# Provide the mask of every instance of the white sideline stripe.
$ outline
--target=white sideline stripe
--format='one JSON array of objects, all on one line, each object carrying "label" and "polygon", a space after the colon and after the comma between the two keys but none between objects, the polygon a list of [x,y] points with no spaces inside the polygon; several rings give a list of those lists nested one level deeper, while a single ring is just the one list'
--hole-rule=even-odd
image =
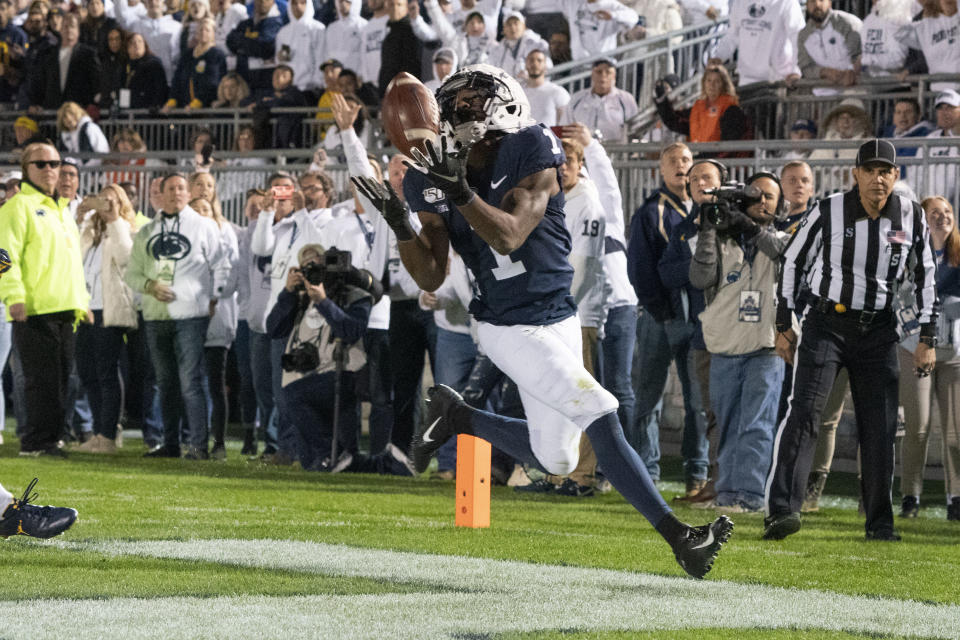
[{"label": "white sideline stripe", "polygon": [[631,630],[774,627],[949,638],[960,638],[960,606],[927,604],[918,602],[717,581],[699,581],[620,571],[544,565],[466,557],[420,554],[297,541],[263,540],[196,540],[80,543],[58,542],[53,545],[70,550],[211,562],[256,568],[290,570],[424,585],[425,593],[368,595],[275,597],[261,596],[86,600],[35,599],[0,602],[0,635],[6,638],[44,639],[122,637],[126,640],[145,638],[250,638],[306,636],[338,638],[435,638],[520,631],[573,629],[594,630]]}]

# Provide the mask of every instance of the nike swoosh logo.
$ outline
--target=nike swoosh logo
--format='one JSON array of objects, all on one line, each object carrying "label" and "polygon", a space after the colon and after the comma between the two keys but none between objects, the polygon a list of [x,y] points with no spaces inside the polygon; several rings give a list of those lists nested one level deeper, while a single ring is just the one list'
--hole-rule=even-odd
[{"label": "nike swoosh logo", "polygon": [[429,443],[434,441],[429,437],[435,427],[441,419],[441,417],[438,417],[423,434],[422,439],[424,443]]},{"label": "nike swoosh logo", "polygon": [[506,175],[502,177],[501,177],[499,181],[494,182],[492,180],[490,184],[492,189],[497,189],[505,180],[507,176]]},{"label": "nike swoosh logo", "polygon": [[708,531],[708,536],[705,542],[699,545],[692,547],[692,549],[699,549],[707,547],[714,542],[714,533],[711,527]]}]

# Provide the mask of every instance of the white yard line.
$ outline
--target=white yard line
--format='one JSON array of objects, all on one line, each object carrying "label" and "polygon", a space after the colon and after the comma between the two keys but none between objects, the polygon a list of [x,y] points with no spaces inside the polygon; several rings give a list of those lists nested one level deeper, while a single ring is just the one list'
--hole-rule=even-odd
[{"label": "white yard line", "polygon": [[960,639],[960,607],[718,581],[699,581],[628,572],[378,550],[317,543],[275,540],[197,540],[81,543],[60,542],[56,545],[71,550],[210,562],[274,570],[289,570],[423,585],[423,593],[369,595],[274,597],[256,596],[86,600],[30,600],[0,603],[0,638],[124,638],[222,638],[226,639],[291,637],[396,639],[447,638],[466,635],[539,630],[641,630],[699,628],[799,628]]}]

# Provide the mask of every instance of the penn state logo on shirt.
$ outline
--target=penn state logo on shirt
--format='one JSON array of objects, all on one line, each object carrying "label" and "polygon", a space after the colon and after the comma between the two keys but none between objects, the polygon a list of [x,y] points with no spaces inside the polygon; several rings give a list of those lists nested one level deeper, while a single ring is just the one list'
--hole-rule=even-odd
[{"label": "penn state logo on shirt", "polygon": [[35,215],[41,217],[45,216],[47,212],[43,209],[38,209],[35,211]]},{"label": "penn state logo on shirt", "polygon": [[178,232],[172,231],[153,236],[148,242],[146,248],[149,255],[158,260],[164,259],[177,261],[186,257],[190,252],[191,248],[191,244],[188,238]]},{"label": "penn state logo on shirt", "polygon": [[268,272],[272,262],[272,256],[256,256],[256,268],[262,275]]},{"label": "penn state logo on shirt", "polygon": [[196,72],[200,74],[204,73],[206,66],[205,60],[201,60],[197,63],[196,68]]},{"label": "penn state logo on shirt", "polygon": [[752,4],[748,10],[749,15],[753,18],[759,18],[765,15],[766,11],[766,7],[760,4]]},{"label": "penn state logo on shirt", "polygon": [[735,270],[728,273],[726,277],[727,283],[734,283],[738,281],[741,277],[741,271]]}]

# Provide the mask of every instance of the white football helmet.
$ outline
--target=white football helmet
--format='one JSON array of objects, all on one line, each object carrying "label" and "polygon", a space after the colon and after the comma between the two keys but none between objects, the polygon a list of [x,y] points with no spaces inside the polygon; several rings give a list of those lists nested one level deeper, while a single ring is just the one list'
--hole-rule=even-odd
[{"label": "white football helmet", "polygon": [[436,96],[440,111],[440,132],[457,151],[467,148],[484,137],[488,132],[495,131],[511,133],[534,124],[529,103],[523,89],[517,80],[503,70],[488,64],[477,64],[462,68],[450,76],[437,91]]}]

